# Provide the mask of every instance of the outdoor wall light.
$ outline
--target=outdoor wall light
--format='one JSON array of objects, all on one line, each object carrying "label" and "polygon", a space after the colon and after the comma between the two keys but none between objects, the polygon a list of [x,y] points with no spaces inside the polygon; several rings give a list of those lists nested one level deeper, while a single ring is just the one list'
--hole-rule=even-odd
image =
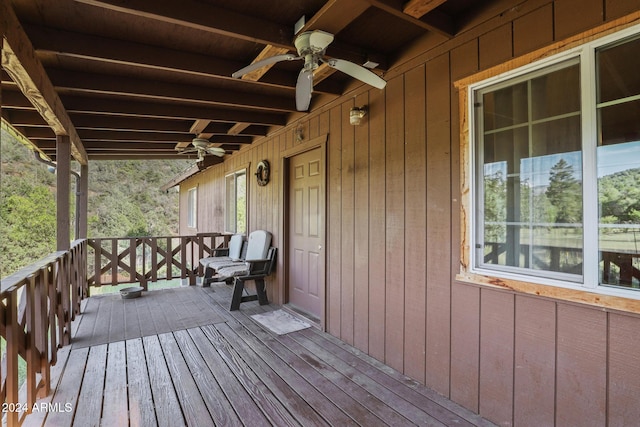
[{"label": "outdoor wall light", "polygon": [[366,115],[367,111],[366,106],[362,106],[364,107],[352,107],[350,110],[349,116],[350,124],[354,126],[357,126],[361,124],[362,118]]}]

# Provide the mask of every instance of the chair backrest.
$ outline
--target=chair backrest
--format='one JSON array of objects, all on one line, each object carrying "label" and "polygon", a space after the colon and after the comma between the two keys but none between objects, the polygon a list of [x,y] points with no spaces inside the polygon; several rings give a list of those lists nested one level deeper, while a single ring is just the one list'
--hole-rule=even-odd
[{"label": "chair backrest", "polygon": [[255,260],[266,259],[267,255],[271,242],[272,236],[270,232],[263,230],[257,230],[250,233],[248,241],[247,253],[245,259],[248,260]]},{"label": "chair backrest", "polygon": [[234,234],[236,235],[231,236],[229,243],[229,251],[228,255],[231,259],[236,260],[241,260],[243,241],[243,235],[239,234]]}]

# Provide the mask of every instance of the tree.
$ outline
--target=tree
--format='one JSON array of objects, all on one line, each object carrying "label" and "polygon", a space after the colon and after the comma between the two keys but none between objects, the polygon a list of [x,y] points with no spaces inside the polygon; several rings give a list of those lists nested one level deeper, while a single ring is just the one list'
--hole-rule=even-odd
[{"label": "tree", "polygon": [[582,220],[582,209],[581,184],[575,177],[573,166],[561,158],[550,170],[550,176],[549,185],[545,193],[550,202],[557,210],[555,220],[556,223],[580,223]]}]

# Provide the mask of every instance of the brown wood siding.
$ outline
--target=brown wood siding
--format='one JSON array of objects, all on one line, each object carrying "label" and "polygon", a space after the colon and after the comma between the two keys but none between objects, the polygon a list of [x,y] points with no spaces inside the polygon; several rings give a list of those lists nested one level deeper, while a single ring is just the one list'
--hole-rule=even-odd
[{"label": "brown wood siding", "polygon": [[[198,231],[220,231],[224,202],[224,173],[249,163],[250,229],[264,228],[274,233],[274,246],[283,240],[282,217],[282,152],[303,145],[315,136],[328,134],[326,149],[326,309],[324,323],[327,331],[500,425],[629,425],[640,417],[637,400],[640,389],[640,346],[636,339],[640,316],[456,281],[460,268],[461,215],[460,112],[459,97],[453,82],[597,25],[640,9],[639,1],[502,0],[486,8],[472,21],[462,23],[460,34],[448,42],[426,36],[386,74],[386,90],[353,85],[343,97],[312,113],[295,117],[286,129],[276,132],[233,155],[223,165],[214,167],[183,183],[183,193],[197,183],[199,204]],[[276,303],[285,302],[281,255],[275,276],[269,281],[269,298]],[[253,173],[258,160],[268,159],[272,166],[272,181],[267,187],[257,187]],[[359,127],[350,126],[348,116],[350,107],[368,105],[368,113]],[[300,143],[295,136],[298,126],[305,137]]]}]

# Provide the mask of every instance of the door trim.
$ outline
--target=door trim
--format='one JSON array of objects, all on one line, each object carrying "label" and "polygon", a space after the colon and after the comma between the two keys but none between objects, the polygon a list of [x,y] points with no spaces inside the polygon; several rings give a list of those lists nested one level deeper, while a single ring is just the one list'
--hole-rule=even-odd
[{"label": "door trim", "polygon": [[322,241],[324,262],[323,281],[321,288],[321,298],[323,302],[323,308],[321,312],[319,328],[324,331],[326,328],[326,312],[327,308],[326,299],[326,261],[327,201],[327,166],[326,162],[327,158],[326,152],[327,148],[328,134],[324,134],[282,152],[280,158],[280,170],[283,175],[281,180],[279,212],[282,213],[279,226],[280,232],[279,241],[281,246],[278,267],[282,273],[278,275],[280,279],[278,295],[279,300],[283,305],[287,303],[288,279],[289,268],[288,247],[289,230],[287,224],[289,223],[288,216],[289,212],[288,208],[289,172],[289,160],[296,155],[319,148],[323,167],[322,173],[323,177],[321,190],[325,199],[323,217],[321,224]]}]

